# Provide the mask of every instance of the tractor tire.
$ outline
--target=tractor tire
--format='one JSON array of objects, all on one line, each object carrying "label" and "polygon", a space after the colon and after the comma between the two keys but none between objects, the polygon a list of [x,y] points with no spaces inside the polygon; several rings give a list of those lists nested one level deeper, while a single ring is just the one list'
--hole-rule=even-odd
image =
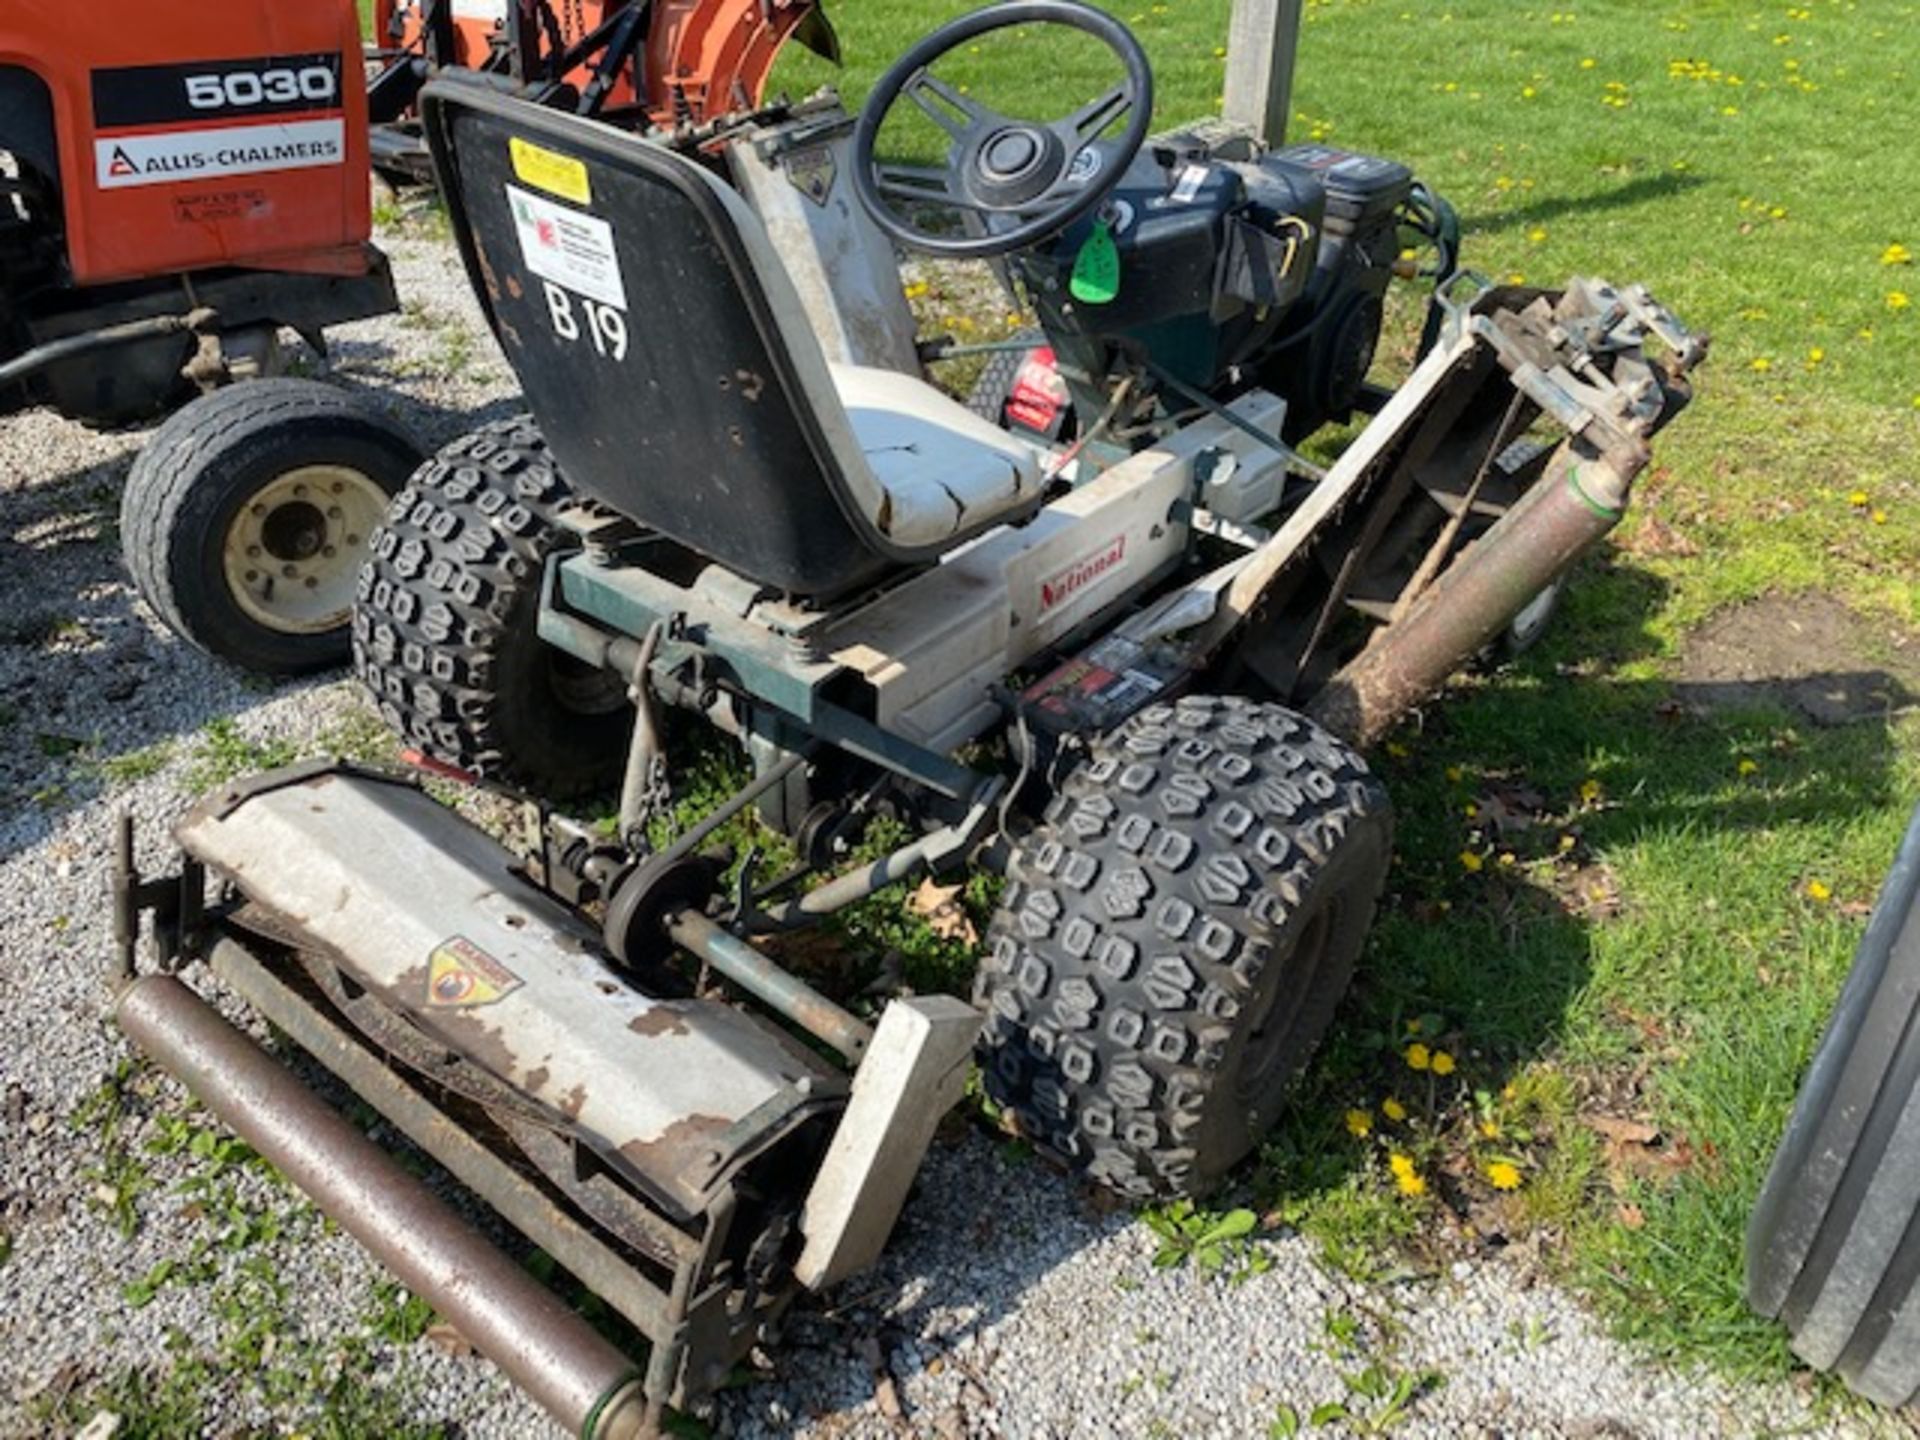
[{"label": "tractor tire", "polygon": [[1021,343],[1025,348],[993,351],[988,354],[984,365],[971,388],[966,402],[969,410],[998,427],[1006,424],[1005,406],[1012,394],[1018,375],[1032,348],[1047,344],[1044,332],[1037,329],[1019,331],[1009,340]]},{"label": "tractor tire", "polygon": [[1190,698],[1148,709],[1102,740],[1065,779],[1039,827],[1017,847],[974,994],[988,1014],[980,1049],[986,1089],[1021,1134],[1096,1182],[1136,1201],[1204,1193],[1253,1148],[1278,1115],[1286,1086],[1319,1042],[1350,979],[1384,882],[1391,851],[1391,809],[1386,792],[1356,753],[1291,710],[1240,699]]},{"label": "tractor tire", "polygon": [[394,501],[374,540],[352,619],[355,668],[391,729],[430,758],[502,789],[540,799],[563,800],[603,791],[613,784],[624,762],[633,715],[622,683],[547,645],[536,632],[546,557],[571,539],[554,518],[573,496],[529,416],[495,423],[450,444],[419,470]]},{"label": "tractor tire", "polygon": [[364,397],[307,379],[265,379],[221,390],[194,400],[161,425],[136,459],[122,494],[121,528],[125,562],[142,597],[170,628],[201,649],[249,670],[270,674],[297,674],[343,664],[349,656],[350,621],[359,568],[381,514],[425,455],[408,430]]},{"label": "tractor tire", "polygon": [[1747,1298],[1754,1309],[1787,1325],[1795,1352],[1815,1369],[1836,1371],[1855,1392],[1884,1405],[1904,1406],[1920,1397],[1920,1307],[1911,1303],[1920,1271],[1920,816],[1917,812],[1881,894],[1751,1217],[1747,1235]]}]

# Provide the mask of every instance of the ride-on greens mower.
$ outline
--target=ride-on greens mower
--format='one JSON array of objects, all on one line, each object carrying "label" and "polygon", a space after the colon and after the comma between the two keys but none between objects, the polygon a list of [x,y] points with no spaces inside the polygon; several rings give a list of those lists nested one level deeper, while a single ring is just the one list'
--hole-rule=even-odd
[{"label": "ride-on greens mower", "polygon": [[[1443,283],[1425,356],[1338,462],[1322,473],[1285,444],[1288,405],[1243,365],[1254,330],[1283,333],[1342,174],[1239,140],[1150,139],[1147,61],[1119,22],[1068,0],[1032,0],[961,19],[914,48],[875,89],[856,135],[854,175],[872,217],[915,245],[1012,256],[1078,386],[1099,399],[1073,454],[1040,452],[911,375],[831,362],[761,221],[708,167],[647,141],[447,80],[425,88],[422,117],[468,270],[533,413],[455,442],[408,483],[376,539],[354,623],[357,664],[384,713],[431,764],[537,801],[538,832],[510,851],[400,776],[327,763],[257,777],[209,797],[179,826],[180,872],[121,880],[120,1024],[567,1426],[589,1436],[636,1434],[706,1394],[800,1290],[830,1286],[877,1256],[975,1041],[986,1088],[1013,1126],[1058,1161],[1132,1198],[1194,1193],[1218,1183],[1272,1121],[1353,972],[1389,862],[1389,801],[1359,753],[1493,639],[1619,519],[1653,434],[1685,403],[1702,346],[1643,291],[1578,280],[1562,293]],[[973,1000],[895,997],[871,1021],[779,962],[784,938],[906,879],[983,866],[1006,872]],[[646,1373],[486,1244],[167,973],[192,958],[210,969],[648,1337]],[[1102,40],[1127,72],[1111,91],[1048,125],[1002,117],[933,74],[945,54],[1007,25],[1067,26]],[[754,778],[667,844],[651,847],[672,776],[663,706],[737,740]],[[903,94],[949,132],[946,167],[905,172],[877,158],[882,123]],[[798,858],[781,874],[711,847],[751,806]],[[622,798],[611,830],[552,809],[619,777]],[[162,971],[135,978],[132,941],[147,910]]]}]

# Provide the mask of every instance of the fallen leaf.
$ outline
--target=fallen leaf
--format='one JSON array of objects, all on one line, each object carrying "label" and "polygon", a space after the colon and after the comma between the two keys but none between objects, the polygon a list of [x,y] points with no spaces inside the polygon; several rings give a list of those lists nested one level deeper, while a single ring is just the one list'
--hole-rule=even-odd
[{"label": "fallen leaf", "polygon": [[1628,1203],[1617,1206],[1616,1217],[1625,1229],[1637,1231],[1643,1228],[1646,1222],[1644,1212],[1639,1206]]},{"label": "fallen leaf", "polygon": [[1590,1127],[1614,1144],[1647,1146],[1656,1143],[1659,1138],[1659,1130],[1646,1122],[1605,1115],[1591,1115],[1586,1118]]},{"label": "fallen leaf", "polygon": [[471,1343],[455,1326],[443,1320],[436,1320],[424,1331],[424,1339],[436,1348],[455,1358],[466,1358],[475,1352]]},{"label": "fallen leaf", "polygon": [[931,877],[926,877],[908,900],[908,911],[923,920],[936,937],[971,945],[978,944],[978,933],[959,898],[964,887],[960,884],[945,886],[939,884]]}]

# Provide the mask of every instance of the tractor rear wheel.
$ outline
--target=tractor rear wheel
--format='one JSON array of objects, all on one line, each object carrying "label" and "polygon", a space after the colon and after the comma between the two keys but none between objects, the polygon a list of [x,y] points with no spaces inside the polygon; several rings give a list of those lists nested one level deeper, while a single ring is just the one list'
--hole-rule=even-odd
[{"label": "tractor rear wheel", "polygon": [[1203,697],[1146,710],[1099,743],[1063,783],[1042,824],[1017,848],[974,995],[988,1014],[981,1047],[986,1087],[1023,1135],[1108,1188],[1138,1200],[1203,1192],[1252,1149],[1277,1116],[1286,1085],[1320,1040],[1355,968],[1383,884],[1392,845],[1387,794],[1355,752],[1311,722],[1278,706]]},{"label": "tractor rear wheel", "polygon": [[160,426],[134,463],[123,492],[121,522],[125,561],[141,595],[171,628],[201,649],[253,671],[292,675],[340,664],[348,657],[350,617],[360,564],[389,500],[425,456],[407,429],[365,397],[308,379],[265,379],[215,392],[189,404]]},{"label": "tractor rear wheel", "polygon": [[374,540],[353,613],[354,666],[392,729],[430,758],[509,790],[544,799],[567,799],[611,787],[624,760],[633,715],[623,684],[545,644],[536,631],[546,557],[571,540],[555,519],[573,495],[528,416],[494,423],[449,445],[419,470],[395,500]]}]

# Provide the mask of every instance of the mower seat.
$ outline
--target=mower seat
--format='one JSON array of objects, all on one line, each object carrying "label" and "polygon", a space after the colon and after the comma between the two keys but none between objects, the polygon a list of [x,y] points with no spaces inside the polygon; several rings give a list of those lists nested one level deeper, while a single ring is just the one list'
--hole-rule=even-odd
[{"label": "mower seat", "polygon": [[827,363],[793,283],[758,217],[724,182],[688,157],[603,124],[557,113],[447,77],[425,87],[421,105],[436,165],[475,289],[562,471],[576,490],[750,580],[798,597],[830,596],[876,579],[892,568],[930,561],[988,528],[1029,514],[1042,499],[1039,455],[915,375]]}]

